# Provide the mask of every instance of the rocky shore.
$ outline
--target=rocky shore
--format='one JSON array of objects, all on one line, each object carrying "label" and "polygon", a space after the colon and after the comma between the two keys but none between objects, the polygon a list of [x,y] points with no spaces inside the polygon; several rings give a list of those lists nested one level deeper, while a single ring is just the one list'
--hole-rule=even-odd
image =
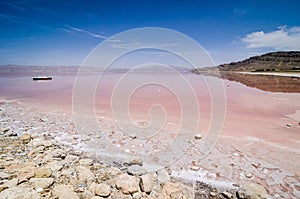
[{"label": "rocky shore", "polygon": [[[213,67],[198,68],[192,71],[193,73],[207,76],[218,77],[220,78],[238,82],[250,87],[257,88],[264,91],[278,92],[291,93],[300,93],[300,82],[298,76],[293,76],[290,74],[298,74],[300,67],[299,63],[300,61],[300,51],[292,51],[282,52],[278,52],[274,52],[263,54],[264,55],[250,57],[244,60],[227,64],[223,64]],[[271,75],[270,74],[275,73],[285,73],[285,76],[279,76]],[[252,72],[252,74],[243,74],[239,72]],[[265,75],[259,73],[261,72],[268,73],[270,75]]]},{"label": "rocky shore", "polygon": [[267,198],[267,193],[263,186],[253,183],[249,183],[242,185],[235,185],[237,189],[225,190],[221,190],[201,182],[183,182],[171,177],[172,172],[168,167],[154,172],[146,172],[143,168],[143,161],[138,157],[132,158],[119,163],[115,165],[110,164],[98,158],[96,159],[94,154],[71,145],[65,145],[56,140],[55,134],[62,133],[69,130],[60,125],[63,121],[72,127],[71,121],[56,117],[57,121],[46,119],[46,115],[38,112],[14,102],[8,102],[2,101],[0,109],[0,198],[6,199],[23,199],[52,198],[69,199],[86,198],[90,199],[111,198],[191,198],[227,198],[252,199]]}]

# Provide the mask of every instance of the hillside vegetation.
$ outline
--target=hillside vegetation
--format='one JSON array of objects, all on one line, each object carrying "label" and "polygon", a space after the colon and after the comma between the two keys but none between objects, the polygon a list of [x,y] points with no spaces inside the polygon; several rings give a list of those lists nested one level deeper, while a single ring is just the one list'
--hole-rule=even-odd
[{"label": "hillside vegetation", "polygon": [[220,66],[202,68],[196,69],[191,72],[202,75],[209,76],[217,77],[233,81],[239,82],[248,86],[260,89],[265,91],[280,92],[285,92],[300,93],[300,81],[299,77],[289,77],[268,75],[256,74],[255,75],[249,74],[242,74],[237,72],[285,72],[300,73],[300,51],[291,51],[287,52],[274,52],[265,54],[258,56],[251,57],[242,61],[219,65]]},{"label": "hillside vegetation", "polygon": [[254,56],[249,58],[242,61],[229,63],[230,64],[224,64],[217,66],[218,69],[222,71],[247,71],[251,72],[276,71],[300,71],[300,51],[291,51],[287,52],[273,52],[265,54],[258,56]]}]

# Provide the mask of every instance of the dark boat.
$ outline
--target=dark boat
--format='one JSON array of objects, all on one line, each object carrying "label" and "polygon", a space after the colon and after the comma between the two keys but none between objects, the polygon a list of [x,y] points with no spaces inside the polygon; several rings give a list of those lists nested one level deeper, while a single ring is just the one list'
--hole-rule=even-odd
[{"label": "dark boat", "polygon": [[33,77],[33,81],[43,81],[52,80],[52,77],[46,76],[39,76],[37,77]]}]

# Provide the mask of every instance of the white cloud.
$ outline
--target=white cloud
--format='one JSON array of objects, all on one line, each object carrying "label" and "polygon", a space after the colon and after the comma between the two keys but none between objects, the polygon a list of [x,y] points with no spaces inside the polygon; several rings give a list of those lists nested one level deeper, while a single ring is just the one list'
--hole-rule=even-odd
[{"label": "white cloud", "polygon": [[23,5],[19,5],[15,3],[9,2],[2,2],[5,4],[9,7],[15,10],[22,11],[26,10],[25,9]]},{"label": "white cloud", "polygon": [[24,18],[9,14],[1,13],[0,14],[0,18],[5,18],[7,20],[11,22],[24,22],[27,20],[25,19]]},{"label": "white cloud", "polygon": [[68,29],[64,28],[57,28],[57,29],[68,33],[74,35],[78,35],[76,33]]},{"label": "white cloud", "polygon": [[83,29],[74,27],[69,25],[66,25],[67,29],[68,27],[70,31],[71,30],[79,32],[85,33],[93,37],[104,39],[105,39],[109,38],[106,36],[94,33],[88,31]]},{"label": "white cloud", "polygon": [[270,32],[266,32],[262,31],[250,33],[245,36],[247,37],[241,38],[243,42],[247,43],[247,48],[272,48],[276,50],[300,50],[300,27],[296,27],[288,28],[286,26],[282,26],[277,30]]},{"label": "white cloud", "polygon": [[80,28],[74,27],[69,25],[65,25],[66,28],[58,28],[58,29],[71,34],[76,35],[79,33],[83,33],[95,38],[105,39],[109,39],[106,41],[116,42],[120,42],[120,40],[116,38],[114,38],[107,36],[99,34],[94,33]]},{"label": "white cloud", "polygon": [[174,47],[180,45],[177,43],[149,43],[137,42],[133,42],[131,43],[124,43],[112,44],[112,46],[113,48],[124,49],[143,48],[154,48],[154,47],[158,49],[161,48],[170,47]]}]

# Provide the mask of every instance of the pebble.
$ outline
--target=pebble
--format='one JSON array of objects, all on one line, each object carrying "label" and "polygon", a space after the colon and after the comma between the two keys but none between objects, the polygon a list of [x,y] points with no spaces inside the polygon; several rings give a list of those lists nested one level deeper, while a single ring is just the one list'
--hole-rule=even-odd
[{"label": "pebble", "polygon": [[76,169],[76,173],[77,171],[78,178],[80,182],[90,182],[94,180],[95,178],[95,177],[92,171],[89,169],[83,166],[77,166]]},{"label": "pebble", "polygon": [[126,166],[130,166],[135,165],[143,166],[143,159],[139,157],[132,157],[128,158],[127,160],[125,160],[123,164]]},{"label": "pebble", "polygon": [[136,139],[138,137],[134,134],[129,134],[129,137],[132,139]]},{"label": "pebble", "polygon": [[46,167],[43,167],[36,169],[34,172],[35,177],[38,178],[47,178],[51,176],[52,172],[50,168]]},{"label": "pebble", "polygon": [[[89,199],[103,199],[103,197],[97,196],[93,196]],[[120,199],[121,199],[121,198],[120,197]]]},{"label": "pebble", "polygon": [[199,171],[200,169],[200,167],[195,165],[193,165],[189,168],[194,171]]},{"label": "pebble", "polygon": [[134,175],[139,176],[144,174],[148,171],[146,169],[141,166],[137,165],[131,165],[133,166],[129,166],[127,169],[127,173],[131,175]]},{"label": "pebble", "polygon": [[57,172],[62,170],[63,166],[57,161],[55,160],[50,162],[47,164],[48,165],[46,166],[50,168],[52,172]]},{"label": "pebble", "polygon": [[249,172],[248,174],[247,172],[245,176],[248,178],[252,178],[253,176],[253,174]]},{"label": "pebble", "polygon": [[126,153],[130,153],[130,149],[126,149],[124,150]]},{"label": "pebble", "polygon": [[98,196],[104,197],[108,197],[110,195],[111,189],[109,185],[102,183],[100,184],[98,184],[95,188],[95,194]]},{"label": "pebble", "polygon": [[8,128],[1,128],[0,131],[4,133],[8,132],[10,129]]},{"label": "pebble", "polygon": [[81,135],[81,141],[89,141],[91,139],[90,136],[83,134],[85,135]]},{"label": "pebble", "polygon": [[29,182],[35,189],[40,188],[44,189],[48,188],[54,183],[54,179],[52,178],[31,178]]},{"label": "pebble", "polygon": [[237,197],[240,199],[267,199],[268,197],[267,193],[265,189],[262,185],[254,183],[249,183],[241,186],[237,192]]},{"label": "pebble", "polygon": [[42,142],[42,145],[46,148],[50,147],[54,145],[53,141],[50,140],[46,140]]},{"label": "pebble", "polygon": [[41,188],[37,188],[36,191],[39,193],[43,191],[44,189],[40,187]]},{"label": "pebble", "polygon": [[165,184],[164,184],[161,196],[157,198],[175,198],[173,199],[182,198],[188,199],[191,198],[195,198],[195,194],[193,189],[190,187],[180,183],[176,183],[168,182]]},{"label": "pebble", "polygon": [[157,174],[155,173],[148,173],[146,174],[141,176],[141,180],[140,184],[141,190],[145,192],[146,193],[150,193],[153,189],[157,180]]},{"label": "pebble", "polygon": [[234,196],[232,194],[226,191],[225,191],[221,193],[226,199],[230,199]]},{"label": "pebble", "polygon": [[116,179],[116,187],[122,191],[122,193],[127,194],[131,194],[139,191],[139,187],[140,179],[138,177],[129,175],[127,174],[120,174]]},{"label": "pebble", "polygon": [[89,158],[84,158],[86,159],[81,159],[79,160],[79,164],[85,166],[91,166],[93,164],[93,160]]},{"label": "pebble", "polygon": [[6,172],[0,172],[0,180],[8,179],[10,176],[10,174]]},{"label": "pebble", "polygon": [[193,137],[196,139],[201,139],[202,137],[202,135],[201,134],[197,134]]},{"label": "pebble", "polygon": [[10,137],[16,137],[17,135],[17,133],[15,132],[11,132],[7,135]]},{"label": "pebble", "polygon": [[159,184],[163,184],[169,181],[170,181],[170,177],[168,171],[166,169],[163,169],[159,170],[155,173],[157,173],[158,182]]},{"label": "pebble", "polygon": [[0,185],[0,193],[4,190],[10,187],[4,185]]},{"label": "pebble", "polygon": [[79,157],[75,155],[68,154],[65,158],[65,162],[68,164],[73,164],[79,161]]},{"label": "pebble", "polygon": [[3,184],[2,185],[9,188],[14,187],[16,187],[18,184],[18,179],[17,178],[13,178],[13,179],[6,181],[2,181]]},{"label": "pebble", "polygon": [[40,199],[39,193],[35,190],[31,188],[19,187],[11,187],[13,188],[6,189],[0,193],[0,198],[3,199],[17,199],[21,198],[28,199],[26,198],[35,199]]},{"label": "pebble", "polygon": [[56,149],[51,152],[53,158],[57,158],[62,159],[66,157],[66,154],[64,150],[62,149]]},{"label": "pebble", "polygon": [[66,199],[70,198],[75,199],[79,199],[79,196],[74,191],[73,187],[70,185],[57,185],[53,190],[53,192],[54,196],[58,197],[60,199]]},{"label": "pebble", "polygon": [[233,153],[232,155],[236,157],[239,157],[240,156],[239,153]]},{"label": "pebble", "polygon": [[132,193],[132,198],[135,199],[142,199],[143,198],[143,194],[141,192],[137,192],[133,194]]},{"label": "pebble", "polygon": [[214,192],[210,192],[210,196],[215,197],[217,194]]},{"label": "pebble", "polygon": [[28,144],[30,142],[31,138],[30,134],[24,134],[19,137],[19,138],[24,144]]}]

